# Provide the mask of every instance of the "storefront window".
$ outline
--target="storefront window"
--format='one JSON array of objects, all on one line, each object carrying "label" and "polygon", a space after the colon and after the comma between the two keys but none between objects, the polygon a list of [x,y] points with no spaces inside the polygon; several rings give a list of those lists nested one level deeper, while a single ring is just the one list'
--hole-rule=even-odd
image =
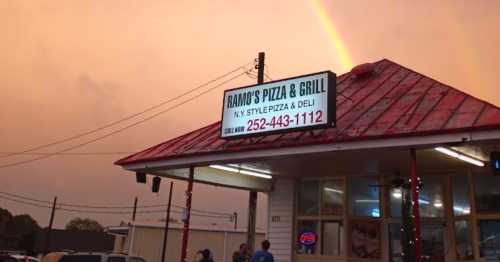
[{"label": "storefront window", "polygon": [[349,208],[352,216],[367,217],[380,217],[380,202],[379,189],[376,185],[380,184],[377,178],[350,178],[348,191],[349,197]]},{"label": "storefront window", "polygon": [[343,239],[343,229],[341,221],[322,221],[322,237],[321,235],[322,242],[322,255],[334,256],[338,256],[342,253]]},{"label": "storefront window", "polygon": [[422,238],[422,262],[445,262],[444,234],[444,229],[443,225],[434,224],[432,225],[428,224],[422,226],[421,236]]},{"label": "storefront window", "polygon": [[453,204],[454,215],[458,216],[461,215],[466,215],[470,214],[470,209],[469,192],[468,188],[469,184],[466,176],[462,175],[463,176],[456,176],[452,177]]},{"label": "storefront window", "polygon": [[321,214],[325,215],[343,215],[343,201],[344,195],[343,180],[330,180],[324,182],[322,186],[322,194],[323,198]]},{"label": "storefront window", "polygon": [[495,176],[475,175],[475,194],[476,208],[477,212],[500,212],[500,176]]},{"label": "storefront window", "polygon": [[493,260],[500,261],[500,220],[479,220],[480,240],[480,255],[482,259],[489,260]]},{"label": "storefront window", "polygon": [[390,261],[393,262],[401,262],[402,260],[402,256],[401,235],[401,225],[399,224],[390,224],[389,229],[390,240],[389,245]]},{"label": "storefront window", "polygon": [[374,221],[353,220],[351,224],[351,252],[354,257],[358,258],[377,259],[381,258],[380,222]]},{"label": "storefront window", "polygon": [[318,215],[319,211],[319,181],[301,181],[299,184],[299,201],[298,211],[300,215]]},{"label": "storefront window", "polygon": [[[444,217],[444,212],[443,195],[441,181],[440,179],[430,178],[423,178],[423,187],[419,194],[419,201],[420,215],[423,217]],[[401,217],[402,193],[402,189],[398,188],[394,188],[396,189],[391,189],[390,196],[391,212],[391,216],[396,217]]]},{"label": "storefront window", "polygon": [[297,254],[316,254],[316,250],[318,237],[318,222],[309,220],[302,220],[298,222],[297,241]]},{"label": "storefront window", "polygon": [[470,260],[474,259],[471,241],[471,236],[469,228],[469,223],[465,219],[461,221],[457,221],[455,222],[456,256],[457,260]]}]

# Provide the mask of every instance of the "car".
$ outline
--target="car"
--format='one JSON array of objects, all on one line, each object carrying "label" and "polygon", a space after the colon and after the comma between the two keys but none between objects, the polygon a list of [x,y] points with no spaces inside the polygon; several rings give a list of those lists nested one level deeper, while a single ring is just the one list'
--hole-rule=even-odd
[{"label": "car", "polygon": [[0,255],[0,262],[39,262],[39,258],[38,260],[37,258],[25,255],[13,254],[3,254],[5,255]]},{"label": "car", "polygon": [[82,252],[78,252],[76,253],[69,253],[62,256],[59,260],[59,262],[147,262],[143,258],[136,256],[128,256],[127,254],[117,253],[104,253]]}]

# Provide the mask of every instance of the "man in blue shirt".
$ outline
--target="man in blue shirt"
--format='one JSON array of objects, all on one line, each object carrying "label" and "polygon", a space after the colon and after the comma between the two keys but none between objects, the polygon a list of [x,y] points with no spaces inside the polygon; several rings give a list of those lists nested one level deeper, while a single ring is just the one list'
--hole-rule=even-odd
[{"label": "man in blue shirt", "polygon": [[262,250],[256,252],[251,259],[251,262],[274,262],[274,258],[272,254],[268,251],[270,247],[270,243],[268,240],[264,240],[262,243]]}]

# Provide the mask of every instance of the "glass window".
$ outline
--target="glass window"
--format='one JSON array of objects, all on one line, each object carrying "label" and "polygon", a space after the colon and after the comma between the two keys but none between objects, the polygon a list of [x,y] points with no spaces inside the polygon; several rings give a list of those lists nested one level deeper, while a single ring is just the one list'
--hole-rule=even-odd
[{"label": "glass window", "polygon": [[469,229],[469,223],[465,219],[461,221],[457,221],[455,222],[456,256],[457,260],[470,260],[474,259],[473,254],[470,230]]},{"label": "glass window", "polygon": [[500,220],[479,220],[480,240],[480,255],[482,259],[491,260],[500,260]]},{"label": "glass window", "polygon": [[453,204],[453,210],[455,215],[466,215],[470,214],[470,209],[469,192],[468,188],[469,184],[466,176],[462,175],[463,176],[456,176],[452,177]]},{"label": "glass window", "polygon": [[[423,217],[444,217],[444,212],[443,195],[441,181],[440,179],[432,178],[422,178],[423,186],[419,193],[419,201],[420,215]],[[401,188],[395,188],[390,191],[391,216],[396,217],[401,217],[402,193],[403,193]]]},{"label": "glass window", "polygon": [[339,221],[323,221],[322,224],[322,255],[337,256],[342,253],[343,231],[342,223]]},{"label": "glass window", "polygon": [[318,226],[318,222],[309,220],[302,220],[298,222],[298,226],[297,237],[298,235],[297,244],[297,254],[316,254],[316,248],[317,244],[316,242],[317,238]]},{"label": "glass window", "polygon": [[101,260],[101,256],[99,255],[65,255],[58,261],[63,262],[100,262]]},{"label": "glass window", "polygon": [[349,197],[349,205],[350,211],[353,216],[376,217],[380,217],[380,209],[379,204],[380,202],[379,189],[376,185],[380,184],[378,180],[375,176],[374,178],[349,178],[349,187],[348,191]]},{"label": "glass window", "polygon": [[401,225],[399,224],[390,224],[389,227],[389,234],[390,240],[389,245],[390,261],[393,262],[402,262],[402,253],[403,251],[401,245]]},{"label": "glass window", "polygon": [[299,205],[298,209],[300,215],[318,215],[319,209],[319,181],[301,181],[299,184]]},{"label": "glass window", "polygon": [[377,259],[381,258],[380,228],[380,223],[377,221],[371,221],[353,220],[351,226],[351,250],[353,256],[358,258]]},{"label": "glass window", "polygon": [[130,257],[130,261],[133,262],[146,262],[143,258],[139,257]]},{"label": "glass window", "polygon": [[322,214],[331,215],[343,215],[343,201],[344,195],[343,180],[331,180],[323,182],[322,191],[323,200],[322,205]]},{"label": "glass window", "polygon": [[423,225],[421,233],[422,237],[422,261],[425,262],[431,261],[434,262],[445,262],[444,235],[444,229],[443,225],[433,224],[434,225],[427,224],[429,225]]},{"label": "glass window", "polygon": [[495,176],[475,175],[475,194],[476,208],[477,212],[500,212],[500,176]]}]

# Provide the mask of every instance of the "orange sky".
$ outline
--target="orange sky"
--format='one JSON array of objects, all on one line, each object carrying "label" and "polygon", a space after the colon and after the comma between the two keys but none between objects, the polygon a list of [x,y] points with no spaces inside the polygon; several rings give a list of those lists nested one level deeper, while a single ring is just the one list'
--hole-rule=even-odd
[{"label": "orange sky", "polygon": [[[259,51],[265,51],[270,76],[275,79],[329,69],[340,74],[350,70],[343,61],[337,45],[342,44],[353,64],[387,58],[495,104],[500,104],[500,96],[495,81],[500,63],[498,26],[500,1],[422,1],[416,2],[388,1],[322,1],[319,5],[327,18],[325,23],[312,1],[145,1],[108,0],[64,1],[41,0],[37,1],[0,1],[0,86],[2,91],[0,141],[2,151],[17,151],[97,127],[177,95],[253,59]],[[59,156],[22,166],[0,169],[1,190],[46,199],[58,195],[61,201],[95,204],[130,204],[136,195],[145,203],[166,202],[166,182],[160,196],[152,195],[147,187],[136,184],[132,175],[111,164],[120,156]],[[76,151],[82,152],[136,151],[218,120],[223,88],[145,124]],[[231,212],[245,209],[247,192],[195,185],[194,208]],[[43,225],[48,224],[47,210],[16,205],[0,199],[0,205],[18,213],[30,213]],[[121,216],[90,216],[107,225],[119,223]],[[228,88],[255,83],[254,79],[243,77],[224,87]],[[184,184],[179,182],[176,186],[175,203],[183,204]],[[56,219],[56,226],[62,227],[74,214],[60,213]],[[1,165],[33,156],[24,156],[0,160]],[[260,212],[258,226],[263,227],[264,212]],[[338,38],[332,38],[330,26],[335,29]],[[240,201],[225,203],[229,196]],[[152,220],[162,215],[142,216]],[[53,147],[43,152],[65,148]]]}]

